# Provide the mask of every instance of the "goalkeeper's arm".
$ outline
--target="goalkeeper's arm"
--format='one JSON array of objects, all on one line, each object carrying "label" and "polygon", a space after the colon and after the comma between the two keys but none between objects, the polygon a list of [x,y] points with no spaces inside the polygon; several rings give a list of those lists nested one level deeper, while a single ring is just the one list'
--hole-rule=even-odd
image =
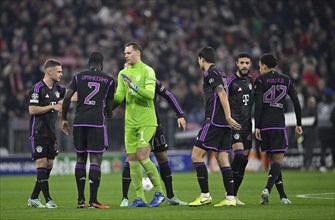
[{"label": "goalkeeper's arm", "polygon": [[152,100],[154,99],[155,93],[155,86],[150,84],[148,86],[147,84],[145,88],[139,88],[139,90],[137,92],[138,94],[147,99]]},{"label": "goalkeeper's arm", "polygon": [[155,82],[152,84],[147,84],[144,89],[138,86],[138,85],[133,82],[132,81],[129,77],[124,74],[121,74],[121,75],[123,79],[128,85],[129,87],[135,91],[141,96],[147,99],[152,100],[154,99],[155,93]]}]

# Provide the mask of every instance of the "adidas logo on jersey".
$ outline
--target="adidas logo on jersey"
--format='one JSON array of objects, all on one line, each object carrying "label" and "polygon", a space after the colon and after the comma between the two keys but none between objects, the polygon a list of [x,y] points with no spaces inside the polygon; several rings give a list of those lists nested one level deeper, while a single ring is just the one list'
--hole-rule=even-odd
[{"label": "adidas logo on jersey", "polygon": [[242,89],[243,88],[239,87],[238,91],[242,91]]},{"label": "adidas logo on jersey", "polygon": [[49,96],[50,95],[46,94],[45,98],[49,98]]}]

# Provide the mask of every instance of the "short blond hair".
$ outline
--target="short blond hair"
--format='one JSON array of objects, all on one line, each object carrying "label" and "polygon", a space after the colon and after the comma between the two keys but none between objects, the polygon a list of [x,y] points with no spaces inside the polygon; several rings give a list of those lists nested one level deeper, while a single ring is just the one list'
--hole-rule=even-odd
[{"label": "short blond hair", "polygon": [[48,59],[44,64],[44,70],[46,70],[48,68],[57,66],[61,66],[61,63],[59,61],[52,59]]}]

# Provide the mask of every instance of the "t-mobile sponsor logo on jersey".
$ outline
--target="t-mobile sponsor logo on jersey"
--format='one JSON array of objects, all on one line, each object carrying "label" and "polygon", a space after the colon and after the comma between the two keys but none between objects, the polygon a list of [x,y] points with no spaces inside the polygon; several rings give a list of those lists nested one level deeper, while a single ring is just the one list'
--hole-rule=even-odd
[{"label": "t-mobile sponsor logo on jersey", "polygon": [[[50,105],[57,105],[57,102],[50,102]],[[51,111],[52,112],[54,112],[53,108]]]}]

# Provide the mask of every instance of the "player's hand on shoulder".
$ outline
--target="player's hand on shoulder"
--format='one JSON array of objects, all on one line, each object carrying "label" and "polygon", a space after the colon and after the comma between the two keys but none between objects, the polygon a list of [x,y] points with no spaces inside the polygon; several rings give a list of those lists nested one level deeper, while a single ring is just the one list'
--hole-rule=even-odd
[{"label": "player's hand on shoulder", "polygon": [[233,118],[229,117],[227,119],[226,117],[228,124],[233,128],[231,129],[237,130],[237,131],[241,129],[241,125],[234,120]]}]

